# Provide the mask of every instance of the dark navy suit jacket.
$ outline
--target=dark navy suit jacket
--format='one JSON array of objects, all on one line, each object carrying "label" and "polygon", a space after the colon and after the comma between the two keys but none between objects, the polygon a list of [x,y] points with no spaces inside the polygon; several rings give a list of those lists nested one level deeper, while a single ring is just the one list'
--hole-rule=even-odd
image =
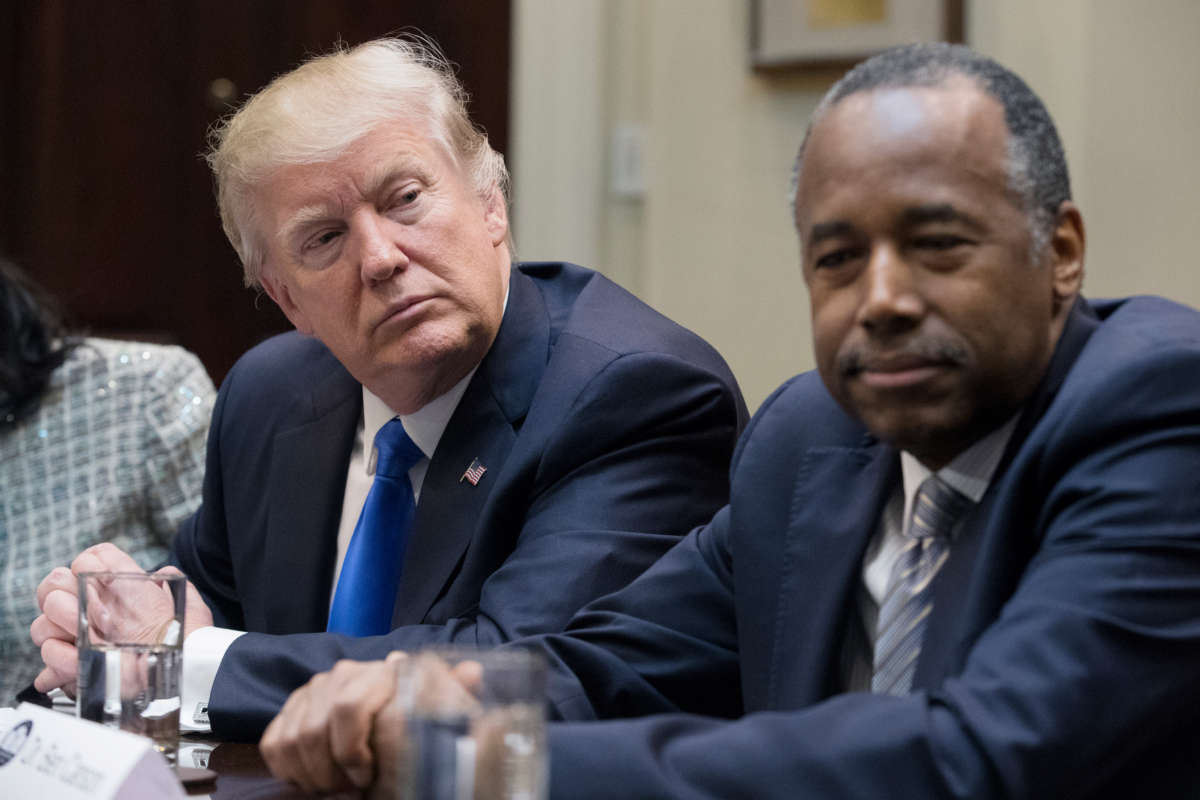
[{"label": "dark navy suit jacket", "polygon": [[[727,466],[747,412],[732,375],[713,348],[594,272],[567,264],[531,264],[513,268],[508,305],[496,340],[469,384],[429,464],[403,568],[390,635],[357,639],[323,632],[327,618],[346,471],[361,412],[361,387],[319,342],[292,332],[269,340],[244,356],[225,379],[214,411],[202,508],[180,529],[172,556],[213,607],[218,625],[251,631],[229,647],[216,676],[208,710],[215,735],[255,740],[291,691],[340,658],[380,658],[389,651],[436,643],[496,644],[516,637],[558,630],[587,602],[629,583],[693,526],[705,522],[728,498]],[[475,458],[487,468],[477,486],[460,478]]]},{"label": "dark navy suit jacket", "polygon": [[856,608],[864,552],[899,478],[898,455],[838,408],[816,374],[801,375],[779,389],[754,417],[735,454],[730,504],[625,589],[588,606],[562,634],[541,640],[556,667],[551,695],[561,715],[572,720],[652,715],[642,719],[551,726],[552,797],[945,798],[1200,797],[1200,314],[1162,300],[1143,298],[1094,306],[1079,301],[1042,384],[1024,410],[994,480],[966,521],[935,586],[935,604],[909,697],[844,693],[839,654]]}]

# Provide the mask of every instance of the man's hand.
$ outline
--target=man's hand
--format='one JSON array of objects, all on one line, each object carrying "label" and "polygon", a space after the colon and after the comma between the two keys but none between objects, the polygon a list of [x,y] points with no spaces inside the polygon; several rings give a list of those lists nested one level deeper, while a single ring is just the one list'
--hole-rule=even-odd
[{"label": "man's hand", "polygon": [[[339,661],[330,672],[319,674],[291,695],[280,712],[267,728],[259,746],[273,774],[310,792],[373,788],[371,797],[391,797],[406,783],[410,743],[406,732],[406,715],[409,711],[431,715],[456,710],[470,716],[480,709],[475,695],[482,681],[478,662],[462,662],[453,667],[434,655],[424,652],[410,658],[400,651],[391,653],[385,661],[361,662]],[[396,693],[397,684],[404,686],[400,695]]]},{"label": "man's hand", "polygon": [[[376,716],[393,698],[399,664],[407,656],[399,651],[390,654],[386,661],[356,662],[342,659],[328,672],[318,674],[291,695],[279,713],[266,729],[260,743],[260,749],[268,766],[276,777],[294,783],[309,792],[365,788],[373,782],[375,775],[375,760],[369,743]],[[404,736],[400,733],[396,743],[399,747]]]},{"label": "man's hand", "polygon": [[54,688],[62,688],[73,697],[77,674],[78,662],[75,640],[78,611],[76,578],[67,567],[57,567],[42,580],[37,589],[37,601],[41,613],[30,626],[31,639],[40,649],[45,667],[35,679],[34,685],[39,691],[48,692]]},{"label": "man's hand", "polygon": [[[183,635],[184,640],[192,632],[201,628],[213,626],[214,622],[211,610],[207,605],[193,583],[188,580],[185,591],[185,615]],[[174,566],[164,566],[152,574],[159,576],[183,576],[182,572]]]},{"label": "man's hand", "polygon": [[[56,568],[38,585],[37,598],[41,613],[31,625],[30,632],[34,643],[40,648],[45,667],[35,680],[34,686],[43,693],[59,686],[69,693],[73,693],[78,671],[78,652],[75,639],[79,611],[77,574],[84,572],[144,572],[132,558],[111,543],[103,543],[87,549],[76,558],[70,569]],[[139,591],[93,593],[88,599],[89,607],[94,607],[93,619],[108,640],[128,642],[160,642],[175,612],[168,593],[148,584]],[[184,637],[195,629],[213,625],[211,612],[190,581],[186,588]],[[162,575],[181,575],[175,567],[166,567],[156,573]]]}]

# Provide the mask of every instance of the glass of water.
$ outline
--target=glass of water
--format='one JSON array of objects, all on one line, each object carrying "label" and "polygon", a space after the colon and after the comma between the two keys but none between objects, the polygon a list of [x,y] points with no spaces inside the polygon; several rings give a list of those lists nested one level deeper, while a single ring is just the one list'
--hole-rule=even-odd
[{"label": "glass of water", "polygon": [[396,691],[390,705],[378,720],[373,743],[378,763],[377,781],[369,797],[420,800],[545,800],[547,769],[545,730],[545,664],[539,653],[517,649],[486,650],[442,647],[421,651],[398,663]]},{"label": "glass of water", "polygon": [[183,576],[136,573],[91,572],[78,574],[79,615],[77,633],[79,665],[76,709],[78,717],[146,736],[173,767],[177,761],[181,693],[181,673],[186,581]]}]

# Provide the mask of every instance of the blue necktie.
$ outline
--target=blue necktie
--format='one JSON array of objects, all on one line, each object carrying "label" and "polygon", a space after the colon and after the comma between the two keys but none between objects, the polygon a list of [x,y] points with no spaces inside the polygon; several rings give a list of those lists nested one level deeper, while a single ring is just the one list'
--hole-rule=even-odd
[{"label": "blue necktie", "polygon": [[408,472],[424,455],[406,434],[399,419],[393,419],[381,428],[375,439],[377,458],[375,476],[346,553],[329,616],[328,631],[359,636],[384,634],[390,630],[397,588],[415,508],[414,495]]},{"label": "blue necktie", "polygon": [[893,566],[886,595],[879,612],[874,654],[873,692],[903,696],[910,691],[927,621],[933,605],[933,581],[949,554],[950,537],[958,521],[973,505],[972,501],[932,474],[918,488],[904,547]]}]

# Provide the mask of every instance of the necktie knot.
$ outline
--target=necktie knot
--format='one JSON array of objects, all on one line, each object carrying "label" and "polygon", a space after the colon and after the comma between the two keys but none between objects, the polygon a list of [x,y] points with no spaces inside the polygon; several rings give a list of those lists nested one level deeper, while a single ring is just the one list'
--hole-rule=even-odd
[{"label": "necktie knot", "polygon": [[377,452],[375,474],[396,478],[404,476],[425,455],[407,434],[398,418],[394,418],[383,426],[377,434],[374,442]]},{"label": "necktie knot", "polygon": [[907,535],[920,540],[930,537],[937,537],[949,540],[956,524],[973,504],[970,499],[950,486],[935,475],[931,475],[919,485],[914,501],[911,519]]}]

